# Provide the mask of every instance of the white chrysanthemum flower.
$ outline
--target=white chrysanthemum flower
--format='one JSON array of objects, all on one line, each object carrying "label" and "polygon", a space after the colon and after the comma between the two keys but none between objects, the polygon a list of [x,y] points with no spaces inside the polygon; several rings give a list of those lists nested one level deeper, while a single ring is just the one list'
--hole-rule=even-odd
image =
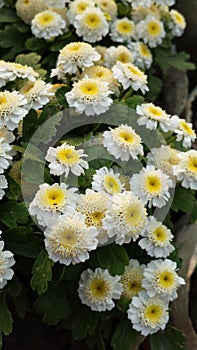
[{"label": "white chrysanthemum flower", "polygon": [[70,0],[45,0],[45,2],[47,6],[48,7],[52,8],[56,8],[60,9],[65,8],[65,4],[68,3],[69,3]]},{"label": "white chrysanthemum flower", "polygon": [[126,266],[123,274],[121,277],[120,282],[122,283],[123,287],[123,291],[122,296],[128,299],[131,299],[139,293],[143,288],[142,287],[143,271],[145,267],[145,265],[140,265],[137,259],[130,259],[129,264],[130,265]]},{"label": "white chrysanthemum flower", "polygon": [[72,215],[66,214],[59,217],[53,225],[44,232],[45,238],[45,247],[49,255],[49,258],[55,262],[58,262],[67,266],[71,264],[75,265],[78,263],[83,262],[89,258],[89,251],[96,250],[98,241],[96,240],[97,232],[94,227],[87,227],[85,223],[85,216],[76,212]]},{"label": "white chrysanthemum flower", "polygon": [[69,7],[67,13],[69,22],[72,24],[74,23],[76,16],[82,14],[87,8],[94,7],[94,5],[95,5],[93,0],[74,0],[69,3]]},{"label": "white chrysanthemum flower", "polygon": [[36,80],[35,82],[31,82],[29,81],[20,89],[20,93],[25,96],[28,102],[26,106],[29,110],[31,108],[36,110],[41,108],[49,102],[51,98],[55,95],[51,88],[53,88],[52,84],[48,83],[49,84],[46,83],[42,80]]},{"label": "white chrysanthemum flower", "polygon": [[104,138],[103,143],[104,147],[106,147],[108,152],[113,155],[116,159],[120,159],[119,158],[123,161],[127,161],[130,159],[128,158],[137,159],[139,155],[143,155],[143,147],[141,143],[142,142],[141,138],[135,131],[131,126],[125,125],[121,125],[113,129],[110,128],[110,130],[103,133]]},{"label": "white chrysanthemum flower", "polygon": [[125,0],[129,3],[131,3],[132,7],[132,8],[141,7],[150,7],[152,4],[152,0]]},{"label": "white chrysanthemum flower", "polygon": [[156,0],[154,1],[157,6],[166,6],[164,5],[168,6],[171,6],[175,4],[175,0]]},{"label": "white chrysanthemum flower", "polygon": [[79,284],[78,293],[82,303],[90,307],[92,311],[99,311],[99,312],[103,311],[110,310],[115,307],[115,302],[111,299],[119,299],[121,295],[122,291],[122,286],[120,282],[120,276],[111,276],[108,271],[109,270],[104,270],[100,268],[96,268],[94,272],[92,270],[88,269],[83,272],[80,277]]},{"label": "white chrysanthemum flower", "polygon": [[33,19],[31,23],[31,29],[33,34],[38,38],[43,38],[46,40],[48,40],[60,35],[61,35],[67,30],[65,21],[57,12],[50,10],[45,10],[43,11],[38,13]]},{"label": "white chrysanthemum flower", "polygon": [[103,220],[103,226],[107,231],[109,238],[114,237],[116,243],[121,245],[125,243],[129,243],[131,240],[135,241],[144,230],[147,223],[146,210],[143,204],[133,193],[128,191],[124,191],[123,193],[119,193],[112,196],[110,206],[106,212],[106,216]]},{"label": "white chrysanthemum flower", "polygon": [[178,141],[182,141],[183,139],[183,146],[187,148],[189,148],[192,146],[192,142],[194,142],[196,138],[196,134],[193,128],[193,127],[192,123],[188,123],[185,119],[177,118],[178,124],[175,130],[174,131],[177,135],[176,140]]},{"label": "white chrysanthemum flower", "polygon": [[151,67],[153,60],[152,54],[147,45],[140,41],[134,43],[131,43],[131,46],[127,45],[129,49],[134,51],[134,65],[135,65],[141,69],[148,69]]},{"label": "white chrysanthemum flower", "polygon": [[111,38],[114,42],[122,42],[120,43],[129,42],[135,38],[136,33],[135,32],[135,24],[133,21],[126,17],[123,18],[114,20],[114,21],[111,25],[110,30],[110,34],[109,34]]},{"label": "white chrysanthemum flower", "polygon": [[11,131],[15,129],[18,125],[21,120],[25,117],[28,112],[28,110],[26,107],[27,101],[24,97],[24,96],[20,94],[16,91],[11,92],[7,91],[3,91],[5,92],[0,92],[0,127],[5,126]]},{"label": "white chrysanthemum flower", "polygon": [[0,200],[2,199],[5,193],[4,188],[5,190],[8,186],[8,183],[4,175],[0,175]]},{"label": "white chrysanthemum flower", "polygon": [[161,16],[161,8],[158,8],[155,4],[151,3],[153,4],[149,7],[146,7],[142,6],[132,7],[131,13],[133,21],[137,24],[137,23],[146,19],[148,17],[146,16],[151,16],[160,20]]},{"label": "white chrysanthemum flower", "polygon": [[87,116],[92,115],[98,115],[107,111],[113,102],[112,98],[108,96],[113,93],[109,89],[109,85],[107,82],[92,78],[85,77],[76,83],[75,81],[71,91],[65,94],[67,101],[70,107],[74,107],[79,114],[85,113]]},{"label": "white chrysanthemum flower", "polygon": [[174,149],[167,145],[161,145],[161,147],[159,148],[155,148],[151,149],[151,152],[147,154],[147,165],[153,165],[157,168],[161,169],[161,170],[172,178],[174,178],[174,165],[177,165],[180,161],[180,159],[178,155],[180,151],[176,149]]},{"label": "white chrysanthemum flower", "polygon": [[102,221],[105,216],[109,203],[109,197],[107,193],[103,192],[94,192],[93,190],[87,189],[85,194],[81,194],[78,199],[77,204],[76,210],[81,213],[85,215],[85,222],[88,227],[93,226],[97,229],[98,234],[97,238],[100,245],[101,244],[106,243],[108,240],[108,236],[105,229],[104,230]]},{"label": "white chrysanthemum flower", "polygon": [[51,77],[57,75],[59,79],[63,78],[63,80],[66,76],[66,73],[72,74],[76,73],[78,68],[83,68],[92,66],[94,63],[94,61],[98,61],[100,59],[100,55],[90,44],[82,42],[71,42],[60,50],[60,54],[59,54],[57,62],[56,69],[52,69],[52,72]]},{"label": "white chrysanthemum flower", "polygon": [[141,90],[141,91],[144,95],[149,89],[147,85],[147,74],[146,76],[142,70],[141,70],[136,66],[131,63],[124,63],[118,62],[112,67],[112,71],[115,77],[122,85],[124,90],[128,89],[131,86],[134,91]]},{"label": "white chrysanthemum flower", "polygon": [[197,190],[197,151],[195,150],[190,150],[186,152],[181,152],[179,155],[180,160],[179,164],[175,165],[173,169],[173,172],[176,177],[178,181],[180,181],[182,186],[186,188],[190,188],[194,190]]},{"label": "white chrysanthemum flower", "polygon": [[128,317],[132,324],[133,328],[145,336],[156,333],[161,329],[164,330],[169,319],[168,303],[162,300],[157,296],[153,298],[150,298],[145,291],[141,291],[138,296],[134,296],[129,306],[128,312]]},{"label": "white chrysanthemum flower", "polygon": [[49,147],[47,154],[45,158],[50,164],[49,165],[50,173],[54,175],[61,176],[59,175],[65,174],[66,178],[71,171],[74,175],[79,176],[84,173],[84,169],[82,168],[88,169],[89,167],[88,163],[82,158],[88,156],[85,154],[83,149],[76,150],[75,146],[71,146],[69,145],[65,142],[60,146],[55,147],[57,148]]},{"label": "white chrysanthemum flower", "polygon": [[[11,146],[6,142],[5,141],[3,137],[0,137],[0,174],[3,174],[5,170],[9,167],[12,159],[10,152],[12,150],[12,146]],[[1,128],[0,130],[1,132]]]},{"label": "white chrysanthemum flower", "polygon": [[170,197],[170,193],[169,190],[175,185],[168,175],[164,173],[159,169],[156,170],[154,166],[149,165],[145,168],[142,168],[140,172],[132,176],[130,183],[131,189],[136,196],[141,199],[144,204],[148,203],[148,207],[154,206],[160,208],[166,204]]},{"label": "white chrysanthemum flower", "polygon": [[111,195],[122,192],[124,190],[124,186],[121,182],[119,178],[120,174],[113,171],[113,169],[109,169],[105,166],[101,168],[95,171],[97,172],[93,175],[92,188],[92,189],[98,192],[103,191],[104,191]]},{"label": "white chrysanthemum flower", "polygon": [[31,20],[33,19],[35,15],[42,11],[46,9],[47,6],[45,1],[43,0],[17,0],[15,5],[16,9],[16,12],[18,16],[19,17],[27,24],[31,24]]},{"label": "white chrysanthemum flower", "polygon": [[186,27],[186,22],[184,16],[178,11],[174,9],[171,9],[169,13],[171,17],[171,21],[168,23],[168,27],[170,28],[173,35],[178,37],[182,35]]},{"label": "white chrysanthemum flower", "polygon": [[81,37],[82,36],[84,41],[91,42],[89,43],[94,43],[100,40],[108,34],[109,30],[109,23],[108,23],[104,14],[99,8],[89,7],[91,8],[88,8],[79,15],[77,15],[73,24],[76,30],[76,34]]},{"label": "white chrysanthemum flower", "polygon": [[177,263],[171,260],[167,259],[164,260],[160,259],[152,260],[145,268],[143,273],[144,277],[142,281],[142,285],[146,290],[149,297],[153,297],[158,296],[166,301],[171,301],[177,298],[177,290],[180,285],[184,285],[186,283],[182,277],[179,277],[176,271],[177,269]]},{"label": "white chrysanthemum flower", "polygon": [[[11,280],[14,274],[14,270],[10,268],[15,264],[14,256],[11,252],[7,250],[3,250],[4,246],[4,242],[2,241],[0,241],[0,289],[1,289],[6,285],[9,280]],[[0,236],[2,232],[3,231],[0,231]]]},{"label": "white chrysanthemum flower", "polygon": [[94,65],[96,66],[89,67],[84,69],[84,70],[80,76],[80,79],[85,77],[86,75],[88,78],[92,78],[108,82],[109,86],[109,88],[113,93],[117,95],[119,94],[118,83],[116,79],[114,78],[113,74],[110,69],[107,68],[102,66]]},{"label": "white chrysanthemum flower", "polygon": [[164,29],[164,26],[162,21],[151,15],[148,15],[145,19],[136,24],[136,31],[138,38],[138,39],[142,39],[149,47],[153,48],[161,44],[164,37],[165,37],[166,33]]},{"label": "white chrysanthemum flower", "polygon": [[156,106],[152,103],[144,103],[140,105],[137,105],[136,110],[136,111],[139,116],[137,123],[140,125],[145,125],[147,129],[153,130],[157,129],[158,124],[164,132],[166,132],[170,130],[172,130],[173,125],[177,126],[177,122],[173,124],[169,114],[166,113],[161,107],[157,106]]},{"label": "white chrysanthemum flower", "polygon": [[14,134],[5,127],[1,127],[3,128],[0,128],[0,137],[1,137],[5,140],[3,141],[9,144],[12,143],[15,139],[15,138]]},{"label": "white chrysanthemum flower", "polygon": [[93,0],[95,3],[102,11],[103,12],[109,15],[111,20],[112,19],[117,15],[117,5],[115,1],[113,0]]},{"label": "white chrysanthemum flower", "polygon": [[18,63],[11,62],[7,62],[3,60],[0,60],[0,87],[4,86],[7,82],[15,80],[17,78],[27,79],[34,82],[39,75],[38,73],[34,71],[32,67],[26,65],[22,65]]},{"label": "white chrysanthemum flower", "polygon": [[156,258],[165,258],[175,249],[171,242],[173,238],[173,236],[171,232],[165,225],[158,221],[155,217],[152,216],[148,218],[149,221],[144,234],[144,238],[141,239],[138,243],[141,248],[146,250],[148,255],[149,255]]},{"label": "white chrysanthemum flower", "polygon": [[122,45],[118,45],[117,47],[113,46],[107,48],[104,54],[104,65],[109,68],[111,68],[115,65],[117,61],[120,61],[122,63],[133,63],[134,59],[134,56],[132,52],[126,47]]},{"label": "white chrysanthemum flower", "polygon": [[45,183],[40,185],[38,190],[32,202],[30,203],[29,210],[30,215],[36,216],[39,224],[43,226],[51,226],[60,215],[65,213],[72,214],[75,210],[78,196],[75,192],[78,190],[75,188],[67,189],[68,186],[64,183],[60,183],[60,185],[56,183],[51,185]]}]

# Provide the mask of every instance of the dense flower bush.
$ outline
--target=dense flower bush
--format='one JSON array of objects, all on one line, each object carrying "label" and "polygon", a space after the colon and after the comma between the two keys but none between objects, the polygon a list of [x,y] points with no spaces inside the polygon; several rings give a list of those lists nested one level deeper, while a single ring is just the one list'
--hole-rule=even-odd
[{"label": "dense flower bush", "polygon": [[192,147],[196,137],[195,129],[183,116],[171,115],[165,108],[160,98],[164,76],[172,67],[185,71],[194,69],[187,53],[176,51],[175,38],[182,35],[186,26],[184,16],[178,11],[174,0],[117,0],[60,0],[1,1],[0,18],[0,45],[1,49],[0,72],[0,227],[1,231],[0,298],[0,331],[6,335],[12,332],[12,312],[24,318],[29,309],[43,316],[43,321],[51,325],[61,324],[70,331],[75,339],[85,339],[89,347],[97,349],[126,349],[139,346],[145,337],[150,335],[152,350],[161,350],[166,338],[177,342],[176,349],[184,349],[184,338],[181,331],[171,326],[171,302],[178,297],[177,290],[186,283],[179,273],[181,262],[175,242],[176,233],[174,224],[185,212],[189,213],[189,222],[197,220],[197,151]]}]

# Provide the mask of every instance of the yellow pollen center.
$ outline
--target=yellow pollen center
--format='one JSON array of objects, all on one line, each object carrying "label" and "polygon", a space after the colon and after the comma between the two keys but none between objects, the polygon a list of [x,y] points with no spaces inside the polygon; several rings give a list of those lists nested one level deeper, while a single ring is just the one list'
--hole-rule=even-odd
[{"label": "yellow pollen center", "polygon": [[134,136],[130,133],[125,131],[123,131],[118,134],[120,135],[118,135],[120,140],[129,144],[132,144],[134,140]]},{"label": "yellow pollen center", "polygon": [[144,56],[149,57],[150,56],[150,52],[149,51],[145,45],[141,44],[140,49],[140,51],[143,57]]},{"label": "yellow pollen center", "polygon": [[107,174],[104,178],[104,186],[107,192],[111,194],[119,193],[121,189],[121,187],[117,180],[112,176],[108,175]]},{"label": "yellow pollen center", "polygon": [[147,29],[150,35],[154,36],[158,36],[160,34],[161,30],[160,25],[156,22],[153,21],[149,22]]},{"label": "yellow pollen center", "polygon": [[121,53],[120,55],[119,53],[117,60],[123,63],[126,63],[130,62],[130,59],[126,53]]},{"label": "yellow pollen center", "polygon": [[157,117],[161,117],[163,113],[161,109],[158,107],[152,107],[152,106],[148,108],[148,112],[152,114],[153,114],[153,116]]},{"label": "yellow pollen center", "polygon": [[23,0],[23,2],[26,6],[27,5],[29,4],[29,0]]},{"label": "yellow pollen center", "polygon": [[163,288],[168,289],[172,289],[170,288],[174,287],[175,283],[175,277],[173,272],[169,271],[166,270],[166,271],[161,272],[158,277],[158,281],[160,285]]},{"label": "yellow pollen center", "polygon": [[193,172],[196,173],[197,173],[197,156],[195,157],[190,157],[188,163],[188,169]]},{"label": "yellow pollen center", "polygon": [[78,51],[81,47],[81,45],[79,44],[72,44],[74,45],[70,45],[69,48],[70,51]]},{"label": "yellow pollen center", "polygon": [[39,22],[41,25],[45,25],[49,24],[54,21],[54,16],[50,14],[43,14],[45,15],[41,16],[40,15]]},{"label": "yellow pollen center", "polygon": [[154,324],[159,322],[160,321],[163,314],[163,310],[162,306],[156,304],[152,304],[152,305],[147,306],[144,311],[144,318],[148,321]]},{"label": "yellow pollen center", "polygon": [[72,149],[61,149],[57,151],[57,160],[66,165],[73,165],[77,163],[78,163],[79,159],[79,155],[78,155],[77,151],[76,151]]},{"label": "yellow pollen center", "polygon": [[86,216],[85,222],[87,226],[103,227],[102,226],[102,219],[104,218],[105,214],[105,212],[102,212],[96,211],[92,213],[88,213]]},{"label": "yellow pollen center", "polygon": [[133,29],[133,27],[131,23],[125,22],[119,22],[117,28],[119,33],[124,35],[132,33]]},{"label": "yellow pollen center", "polygon": [[99,27],[101,23],[101,21],[99,17],[100,16],[98,16],[95,14],[90,14],[88,15],[87,15],[84,21],[87,26],[91,29],[95,29]]},{"label": "yellow pollen center", "polygon": [[2,105],[7,103],[7,100],[5,96],[0,96],[0,106],[2,103]]},{"label": "yellow pollen center", "polygon": [[81,86],[81,91],[83,94],[91,96],[99,94],[98,93],[98,88],[96,84],[89,82],[85,83]]},{"label": "yellow pollen center", "polygon": [[62,231],[59,238],[60,245],[65,249],[70,251],[73,250],[74,247],[77,241],[77,236],[75,231],[71,229],[67,229],[63,231]]},{"label": "yellow pollen center", "polygon": [[162,186],[161,181],[157,176],[153,175],[149,175],[146,180],[146,190],[151,193],[158,193],[161,189]]},{"label": "yellow pollen center", "polygon": [[165,242],[167,237],[165,230],[161,227],[159,227],[151,234],[155,237],[156,241],[162,242]]},{"label": "yellow pollen center", "polygon": [[86,10],[86,9],[88,5],[86,3],[82,3],[78,5],[77,8],[77,13],[79,14]]},{"label": "yellow pollen center", "polygon": [[139,219],[141,216],[141,214],[139,208],[134,204],[131,205],[126,209],[125,220],[127,224],[131,225],[135,225],[137,224]]},{"label": "yellow pollen center", "polygon": [[174,156],[175,157],[172,156],[168,158],[167,161],[172,165],[176,165],[180,162],[179,161],[178,157]]},{"label": "yellow pollen center", "polygon": [[192,129],[187,123],[188,122],[182,121],[180,121],[181,128],[185,131],[190,135],[195,135],[195,133]]},{"label": "yellow pollen center", "polygon": [[[48,204],[52,207],[54,207],[62,205],[65,199],[65,195],[61,189],[59,188],[51,188],[46,190],[46,200]],[[45,200],[44,201],[45,203]]]},{"label": "yellow pollen center", "polygon": [[90,290],[93,296],[99,299],[99,298],[103,298],[106,294],[108,291],[108,287],[106,283],[103,279],[99,278],[95,278],[90,284]]},{"label": "yellow pollen center", "polygon": [[140,76],[144,75],[143,74],[137,67],[132,66],[128,66],[128,70],[133,74]]},{"label": "yellow pollen center", "polygon": [[185,24],[185,22],[184,18],[181,14],[177,13],[175,14],[174,15],[175,19],[177,23],[181,25]]}]

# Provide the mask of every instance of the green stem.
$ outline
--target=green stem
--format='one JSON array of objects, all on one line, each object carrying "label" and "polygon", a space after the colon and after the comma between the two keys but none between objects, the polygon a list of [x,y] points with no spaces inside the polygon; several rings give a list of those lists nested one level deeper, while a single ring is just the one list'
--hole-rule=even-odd
[{"label": "green stem", "polygon": [[96,344],[97,346],[97,350],[106,350],[105,344],[101,333],[101,329],[100,331],[99,329],[96,335],[97,340]]}]

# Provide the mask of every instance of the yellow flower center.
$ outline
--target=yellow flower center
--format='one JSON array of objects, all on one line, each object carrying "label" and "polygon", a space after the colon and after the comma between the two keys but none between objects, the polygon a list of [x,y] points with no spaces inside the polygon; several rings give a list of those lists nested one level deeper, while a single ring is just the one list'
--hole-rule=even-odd
[{"label": "yellow flower center", "polygon": [[148,33],[152,36],[158,36],[161,32],[161,26],[159,25],[160,24],[154,21],[150,21],[148,24],[147,29]]},{"label": "yellow flower center", "polygon": [[101,20],[97,14],[88,14],[84,20],[84,22],[87,26],[88,27],[91,29],[97,29],[101,24]]},{"label": "yellow flower center", "polygon": [[81,45],[79,44],[71,44],[73,45],[69,45],[68,49],[71,51],[78,51],[81,47]]},{"label": "yellow flower center", "polygon": [[54,21],[54,17],[53,15],[48,13],[49,14],[43,14],[43,15],[39,17],[39,21],[40,25],[44,25],[44,26],[49,24],[53,22]]},{"label": "yellow flower center", "polygon": [[152,323],[154,324],[158,323],[163,315],[163,309],[161,305],[153,304],[147,306],[144,311],[144,317],[147,321]]},{"label": "yellow flower center", "polygon": [[122,21],[117,24],[117,29],[120,34],[124,35],[131,34],[133,31],[133,27],[132,23],[129,23],[125,21]]},{"label": "yellow flower center", "polygon": [[192,156],[194,157],[190,157],[188,161],[188,169],[193,172],[196,173],[197,173],[197,156]]},{"label": "yellow flower center", "polygon": [[77,236],[75,230],[68,228],[61,232],[59,239],[60,245],[60,247],[65,249],[66,250],[70,252],[72,252],[75,247],[75,245],[77,241]]},{"label": "yellow flower center", "polygon": [[174,287],[175,283],[175,277],[174,272],[166,270],[167,271],[160,272],[158,276],[158,282],[161,287],[166,289],[170,289]]},{"label": "yellow flower center", "polygon": [[136,75],[141,76],[143,75],[143,71],[142,73],[137,67],[129,65],[128,68],[128,69],[131,73]]},{"label": "yellow flower center", "polygon": [[162,243],[166,241],[167,240],[167,236],[166,232],[164,228],[160,226],[161,227],[159,227],[155,230],[154,231],[152,234],[156,241],[162,242]]},{"label": "yellow flower center", "polygon": [[34,87],[34,83],[32,82],[28,82],[21,90],[22,93],[24,94],[28,94],[29,91]]},{"label": "yellow flower center", "polygon": [[84,82],[80,89],[83,94],[86,95],[92,96],[97,95],[99,90],[98,91],[98,86],[95,84],[91,82]]},{"label": "yellow flower center", "polygon": [[133,134],[130,133],[126,131],[121,131],[118,136],[119,136],[119,138],[120,140],[129,144],[132,144],[134,140],[134,138]]},{"label": "yellow flower center", "polygon": [[76,151],[72,149],[59,149],[57,152],[57,160],[66,165],[73,165],[77,163],[78,163],[79,159],[79,155],[78,155],[77,151]]},{"label": "yellow flower center", "polygon": [[77,13],[80,14],[84,11],[85,11],[88,6],[88,4],[84,2],[85,3],[81,2],[82,3],[78,4],[77,9]]},{"label": "yellow flower center", "polygon": [[107,293],[109,289],[107,284],[106,284],[105,280],[104,280],[100,278],[95,278],[92,282],[91,280],[90,287],[89,285],[91,293],[94,297],[99,299],[104,297]]},{"label": "yellow flower center", "polygon": [[178,24],[182,26],[183,25],[185,25],[185,19],[184,18],[180,13],[173,11],[173,16],[175,20]]},{"label": "yellow flower center", "polygon": [[162,109],[158,107],[154,106],[150,106],[149,108],[148,106],[148,112],[154,116],[157,117],[162,117],[163,113]]},{"label": "yellow flower center", "polygon": [[43,205],[48,205],[53,208],[54,207],[58,207],[62,205],[63,205],[65,199],[65,195],[61,188],[50,188],[46,190],[45,195],[43,199]]},{"label": "yellow flower center", "polygon": [[85,222],[88,227],[90,226],[101,227],[102,227],[102,219],[104,218],[105,214],[105,212],[96,211],[92,213],[86,213],[86,217]]},{"label": "yellow flower center", "polygon": [[123,63],[127,63],[131,61],[131,58],[125,53],[120,53],[117,58],[117,61],[119,61]]},{"label": "yellow flower center", "polygon": [[112,194],[119,193],[121,189],[121,187],[119,183],[114,177],[110,175],[106,175],[104,178],[104,187],[108,193]]},{"label": "yellow flower center", "polygon": [[143,274],[141,270],[133,269],[129,271],[127,271],[123,274],[121,278],[121,282],[123,285],[123,294],[126,298],[130,299],[134,296],[136,295],[143,289],[141,283],[143,276]]},{"label": "yellow flower center", "polygon": [[141,42],[140,48],[140,52],[142,56],[146,57],[150,57],[151,56],[150,52],[147,47],[143,44]]},{"label": "yellow flower center", "polygon": [[192,135],[190,136],[195,136],[195,134],[194,130],[190,127],[186,121],[182,120],[181,119],[180,124],[182,129],[188,133],[186,134]]},{"label": "yellow flower center", "polygon": [[139,208],[139,207],[136,206],[136,204],[134,204],[130,205],[126,210],[125,217],[126,224],[132,225],[132,226],[134,225],[135,226],[138,222],[141,217],[141,212]]},{"label": "yellow flower center", "polygon": [[155,194],[159,192],[161,190],[162,186],[160,178],[159,178],[155,175],[151,175],[147,176],[147,177],[145,186],[147,191],[150,193],[155,193]]},{"label": "yellow flower center", "polygon": [[1,96],[0,94],[0,105],[6,104],[7,102],[7,100],[5,96],[3,95]]}]

